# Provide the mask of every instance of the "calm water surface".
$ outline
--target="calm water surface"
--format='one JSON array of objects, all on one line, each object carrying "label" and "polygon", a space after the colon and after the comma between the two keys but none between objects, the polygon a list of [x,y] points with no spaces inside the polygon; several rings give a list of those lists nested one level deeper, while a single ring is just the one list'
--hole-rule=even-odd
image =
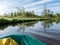
[{"label": "calm water surface", "polygon": [[8,25],[0,26],[0,36],[3,36],[9,34],[23,34],[24,31],[24,34],[28,33],[32,33],[44,36],[51,37],[55,37],[59,39],[60,39],[60,23],[55,22],[51,21],[36,21],[38,22],[34,21],[36,22],[29,22],[20,24],[12,25]]}]

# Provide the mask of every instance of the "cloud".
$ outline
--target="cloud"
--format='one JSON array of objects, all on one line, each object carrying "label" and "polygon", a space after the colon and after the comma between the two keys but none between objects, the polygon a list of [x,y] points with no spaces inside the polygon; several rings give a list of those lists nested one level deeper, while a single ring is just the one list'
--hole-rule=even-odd
[{"label": "cloud", "polygon": [[43,0],[39,1],[32,3],[22,6],[26,8],[28,7],[35,6],[36,5],[45,3],[53,1],[54,0]]},{"label": "cloud", "polygon": [[[51,10],[55,13],[58,12],[60,12],[59,8],[60,10],[60,3],[52,3],[54,4],[49,4],[48,3],[47,8]],[[36,7],[26,9],[26,11],[35,11],[36,14],[41,14],[42,10],[43,12],[44,7],[43,4],[42,6],[37,6],[39,7],[34,6]]]},{"label": "cloud", "polygon": [[[16,9],[16,7],[18,7],[21,3],[22,4],[29,2],[33,2],[28,0],[23,1],[25,0],[2,0],[4,1],[0,1],[0,14],[4,14],[6,12],[11,12],[11,10],[13,10],[15,11]],[[19,5],[17,4],[20,3]],[[18,5],[18,6],[17,6],[17,5]],[[14,10],[14,9],[15,9],[15,10]]]},{"label": "cloud", "polygon": [[[31,0],[3,0],[5,1],[1,1],[0,4],[0,14],[2,14],[6,12],[8,12],[15,11],[17,6],[18,7],[21,6],[19,7],[23,7],[27,10],[25,11],[35,11],[36,14],[42,13],[40,12],[42,11],[44,7],[43,4],[48,3],[53,1],[54,2],[54,0],[41,0],[37,1]],[[47,8],[48,8],[52,10],[53,10],[54,7],[56,12],[56,9],[58,12],[58,9],[57,8],[60,7],[60,3],[50,3],[51,4],[47,4]],[[38,6],[37,7],[37,5],[38,5]],[[59,8],[59,9],[60,9],[60,8]]]},{"label": "cloud", "polygon": [[9,12],[9,9],[11,12],[11,8],[10,10],[11,6],[13,6],[13,4],[14,4],[18,1],[14,1],[10,2],[9,0],[8,1],[4,0],[6,1],[2,1],[0,4],[0,14],[4,14],[5,12]]},{"label": "cloud", "polygon": [[[38,7],[34,6],[33,8],[26,8],[26,11],[34,10],[44,8],[43,4],[42,6],[36,6]],[[51,7],[55,7],[58,6],[56,7],[60,6],[60,3],[56,3],[52,4],[48,4],[47,7],[47,8]]]},{"label": "cloud", "polygon": [[60,3],[53,3],[55,4],[46,5],[49,7],[54,6],[58,6],[59,5],[60,7]]}]

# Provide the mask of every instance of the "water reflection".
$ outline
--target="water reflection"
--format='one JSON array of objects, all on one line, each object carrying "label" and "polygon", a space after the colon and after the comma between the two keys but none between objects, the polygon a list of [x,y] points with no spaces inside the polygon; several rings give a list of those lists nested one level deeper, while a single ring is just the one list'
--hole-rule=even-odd
[{"label": "water reflection", "polygon": [[[60,32],[60,28],[59,27],[60,27],[60,24],[59,23],[60,23],[60,21],[57,20],[54,20],[54,21],[53,20],[44,20],[44,21],[33,21],[33,22],[26,22],[27,23],[13,24],[13,25],[4,25],[4,26],[0,26],[0,35],[2,35],[2,34],[11,34],[14,33],[15,34],[15,33],[19,33],[20,34],[20,33],[23,33],[24,34],[24,32],[26,31],[26,29],[28,30],[27,32],[30,30],[30,31],[33,31],[36,30],[36,32],[42,32],[43,31],[43,32],[48,32],[49,31],[49,32],[52,32],[53,31],[53,32]],[[56,30],[59,29],[58,31]],[[57,29],[55,27],[57,27]],[[27,29],[28,27],[29,29]],[[35,29],[33,30],[33,28]],[[50,28],[51,30],[49,30]],[[33,27],[31,28],[31,27]],[[54,29],[54,30],[53,29]]]},{"label": "water reflection", "polygon": [[2,25],[0,26],[0,30],[3,30],[9,27],[10,26],[14,27],[17,26],[20,28],[24,27],[28,27],[32,26],[36,23],[38,22],[36,21],[32,21],[34,22],[28,22],[19,24],[15,24],[7,25]]},{"label": "water reflection", "polygon": [[59,24],[60,23],[60,19],[56,19],[54,22],[57,24]]},{"label": "water reflection", "polygon": [[20,24],[16,24],[19,26],[18,33],[21,29],[22,30],[22,34],[24,34],[25,30],[25,28],[32,26],[36,23],[38,22],[36,21],[32,21],[34,22],[29,22]]},{"label": "water reflection", "polygon": [[[10,25],[0,25],[0,30],[3,30],[9,26],[12,26]],[[13,28],[15,25],[16,24],[12,24]]]},{"label": "water reflection", "polygon": [[45,30],[51,26],[53,26],[53,21],[51,20],[44,20],[43,22],[42,20],[42,25],[45,33],[46,32],[48,32]]},{"label": "water reflection", "polygon": [[34,21],[32,22],[28,22],[19,24],[9,25],[4,25],[0,27],[0,36],[6,35],[9,34],[16,34],[16,33],[20,34],[24,34],[25,30],[25,28],[32,26],[36,23],[38,22]]}]

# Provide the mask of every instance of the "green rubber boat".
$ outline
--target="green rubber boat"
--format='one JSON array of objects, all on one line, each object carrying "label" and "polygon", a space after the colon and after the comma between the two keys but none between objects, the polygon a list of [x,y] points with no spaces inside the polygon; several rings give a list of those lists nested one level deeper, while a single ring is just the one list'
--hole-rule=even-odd
[{"label": "green rubber boat", "polygon": [[33,38],[31,36],[25,35],[15,34],[11,34],[13,35],[9,35],[2,37],[0,37],[0,39],[3,38],[5,38],[10,37],[14,40],[20,45],[46,45],[46,44]]}]

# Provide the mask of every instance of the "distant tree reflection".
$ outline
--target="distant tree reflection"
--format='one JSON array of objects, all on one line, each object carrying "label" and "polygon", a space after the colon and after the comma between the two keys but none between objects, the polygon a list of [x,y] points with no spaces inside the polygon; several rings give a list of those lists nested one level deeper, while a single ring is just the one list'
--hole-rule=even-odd
[{"label": "distant tree reflection", "polygon": [[44,20],[43,22],[42,20],[42,25],[45,33],[46,31],[47,33],[46,28],[50,28],[48,27],[53,26],[53,21],[51,20]]}]

